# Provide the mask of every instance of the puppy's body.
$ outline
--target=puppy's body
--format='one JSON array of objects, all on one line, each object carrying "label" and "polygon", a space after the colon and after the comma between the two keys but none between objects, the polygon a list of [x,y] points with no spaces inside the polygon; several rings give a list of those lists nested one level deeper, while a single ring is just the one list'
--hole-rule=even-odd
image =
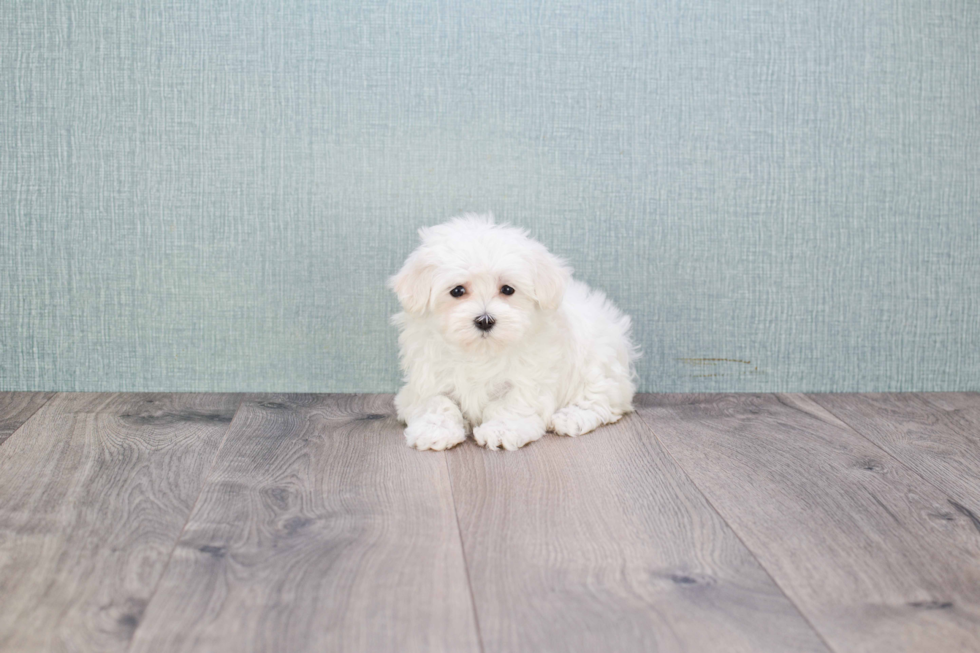
[{"label": "puppy's body", "polygon": [[630,321],[601,294],[570,278],[570,269],[522,231],[493,223],[490,217],[467,216],[421,231],[423,242],[391,282],[405,310],[393,319],[400,329],[401,362],[407,383],[395,398],[399,418],[407,423],[406,438],[411,447],[442,450],[463,441],[470,429],[479,444],[513,450],[541,437],[547,429],[571,437],[589,432],[601,424],[614,422],[630,410],[634,390],[631,362],[636,356],[629,339]]}]

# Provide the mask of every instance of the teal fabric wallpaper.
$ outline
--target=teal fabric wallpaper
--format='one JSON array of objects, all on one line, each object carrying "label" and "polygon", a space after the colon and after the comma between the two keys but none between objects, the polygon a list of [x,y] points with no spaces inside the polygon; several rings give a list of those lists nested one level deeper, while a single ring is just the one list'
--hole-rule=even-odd
[{"label": "teal fabric wallpaper", "polygon": [[638,370],[644,391],[867,391],[980,389],[980,4],[974,0],[556,2],[374,1],[32,0],[3,2],[0,26],[0,389],[226,391],[394,391],[399,381],[395,332],[387,321],[397,304],[383,283],[415,245],[415,229],[464,211],[493,211],[500,220],[524,226],[633,316],[643,355]]}]

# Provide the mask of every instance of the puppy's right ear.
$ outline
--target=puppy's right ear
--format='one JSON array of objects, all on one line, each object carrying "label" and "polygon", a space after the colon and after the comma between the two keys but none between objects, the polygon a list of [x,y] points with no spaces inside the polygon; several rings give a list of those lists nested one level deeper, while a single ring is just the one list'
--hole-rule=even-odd
[{"label": "puppy's right ear", "polygon": [[389,287],[397,294],[399,301],[406,312],[411,313],[423,313],[429,305],[432,293],[434,275],[436,267],[429,259],[421,248],[415,251],[408,257],[400,271],[389,279]]}]

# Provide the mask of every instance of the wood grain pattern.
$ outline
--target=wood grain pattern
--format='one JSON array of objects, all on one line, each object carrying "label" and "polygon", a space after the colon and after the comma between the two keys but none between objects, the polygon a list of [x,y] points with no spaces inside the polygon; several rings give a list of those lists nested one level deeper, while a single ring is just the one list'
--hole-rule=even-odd
[{"label": "wood grain pattern", "polygon": [[199,492],[239,401],[235,395],[152,395],[61,394],[50,401],[0,448],[0,651],[124,651]]},{"label": "wood grain pattern", "polygon": [[831,645],[840,651],[977,651],[980,640],[980,531],[969,517],[951,508],[948,496],[831,417],[802,396],[746,395],[648,395],[640,397],[640,412],[673,456],[775,579]]},{"label": "wood grain pattern", "polygon": [[633,416],[577,439],[549,436],[515,453],[489,452],[469,443],[448,452],[456,504],[485,651],[826,651],[825,645],[742,544],[666,454],[640,419]]},{"label": "wood grain pattern", "polygon": [[980,410],[980,392],[931,392],[927,393],[916,393],[928,399],[932,403],[948,411],[961,410],[974,414]]},{"label": "wood grain pattern", "polygon": [[0,392],[0,445],[52,397],[55,393],[45,392]]},{"label": "wood grain pattern", "polygon": [[971,405],[971,395],[908,393],[904,394],[825,394],[809,396],[854,429],[948,494],[955,509],[980,515],[980,400]]},{"label": "wood grain pattern", "polygon": [[243,405],[134,641],[133,652],[188,651],[230,652],[275,651],[478,651],[479,646],[444,454],[409,450],[393,417],[392,396],[273,396],[251,397]]}]

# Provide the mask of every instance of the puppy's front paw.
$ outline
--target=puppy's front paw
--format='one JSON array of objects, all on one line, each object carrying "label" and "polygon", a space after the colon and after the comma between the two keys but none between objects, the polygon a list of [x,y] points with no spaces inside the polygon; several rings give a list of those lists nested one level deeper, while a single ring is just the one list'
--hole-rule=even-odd
[{"label": "puppy's front paw", "polygon": [[528,443],[537,440],[544,434],[544,430],[532,421],[528,420],[491,420],[474,428],[473,433],[477,443],[490,449],[497,449],[501,447],[510,451],[514,451]]},{"label": "puppy's front paw", "polygon": [[[554,432],[560,435],[575,437],[590,432],[603,423],[603,419],[599,414],[592,410],[576,406],[567,406],[553,413],[551,422]],[[617,421],[620,417],[614,417],[609,423]]]},{"label": "puppy's front paw", "polygon": [[405,429],[405,436],[408,446],[423,450],[432,450],[441,451],[452,447],[464,441],[466,437],[465,427],[461,419],[451,415],[436,413],[428,413],[410,422]]}]

